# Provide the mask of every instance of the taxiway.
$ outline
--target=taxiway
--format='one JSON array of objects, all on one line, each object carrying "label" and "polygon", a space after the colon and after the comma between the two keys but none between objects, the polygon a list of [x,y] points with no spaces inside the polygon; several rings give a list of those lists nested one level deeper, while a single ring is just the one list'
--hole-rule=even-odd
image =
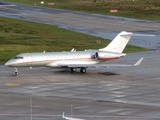
[{"label": "taxiway", "polygon": [[[0,93],[1,99],[0,116],[1,120],[9,119],[14,120],[26,120],[30,119],[31,115],[30,109],[32,108],[32,115],[33,119],[52,120],[60,120],[62,112],[66,112],[66,115],[75,117],[84,119],[89,120],[107,120],[105,119],[114,120],[135,120],[139,119],[144,120],[155,120],[160,118],[159,111],[160,113],[160,102],[159,98],[160,94],[159,90],[160,83],[159,79],[160,79],[159,73],[160,69],[159,63],[160,59],[158,56],[160,52],[153,51],[147,52],[149,53],[144,52],[136,53],[132,53],[125,57],[121,59],[108,62],[112,64],[117,63],[133,64],[139,57],[144,56],[144,60],[140,66],[131,68],[121,68],[99,69],[86,69],[88,70],[86,74],[82,74],[78,72],[74,74],[70,73],[69,69],[55,69],[40,67],[31,69],[27,68],[20,68],[20,76],[14,76],[14,69],[4,66],[0,66]],[[32,107],[30,104],[30,97],[32,100]]]},{"label": "taxiway", "polygon": [[1,1],[0,4],[0,16],[8,17],[12,18],[25,20],[44,23],[49,24],[56,25],[63,28],[75,31],[92,35],[104,38],[111,39],[111,40],[121,31],[128,31],[136,33],[149,34],[153,34],[158,36],[152,38],[148,37],[137,37],[131,38],[130,42],[128,43],[130,44],[147,48],[152,49],[159,49],[160,47],[159,39],[160,37],[160,21],[154,21],[135,19],[120,17],[110,16],[104,15],[92,14],[81,12],[72,11],[59,9],[51,8],[41,7],[34,5],[27,5],[9,2],[3,1]]}]

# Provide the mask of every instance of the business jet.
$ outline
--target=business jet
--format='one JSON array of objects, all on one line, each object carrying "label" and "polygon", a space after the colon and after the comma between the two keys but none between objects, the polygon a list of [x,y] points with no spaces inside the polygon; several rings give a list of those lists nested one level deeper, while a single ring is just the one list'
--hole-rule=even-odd
[{"label": "business jet", "polygon": [[[122,53],[124,49],[131,37],[132,36],[145,36],[141,34],[134,34],[130,32],[122,31],[111,41],[109,45],[101,49],[95,50],[92,49],[88,49],[84,51],[77,51],[74,49],[70,50],[72,51],[64,52],[44,52],[46,51],[39,53],[24,53],[16,55],[16,56],[4,64],[7,66],[16,68],[15,69],[15,75],[18,75],[19,73],[18,67],[28,67],[32,68],[33,67],[37,67],[41,66],[55,68],[70,68],[72,74],[73,73],[77,71],[77,69],[79,69],[81,73],[86,73],[86,68],[91,67],[97,68],[98,67],[107,67],[105,68],[114,67],[129,67],[136,66],[140,65],[140,64],[143,59],[142,57],[139,61],[132,65],[123,65],[113,64],[115,65],[107,64],[98,64],[109,60],[117,59],[126,56],[126,54]],[[144,35],[147,36],[154,36],[152,35]]]}]

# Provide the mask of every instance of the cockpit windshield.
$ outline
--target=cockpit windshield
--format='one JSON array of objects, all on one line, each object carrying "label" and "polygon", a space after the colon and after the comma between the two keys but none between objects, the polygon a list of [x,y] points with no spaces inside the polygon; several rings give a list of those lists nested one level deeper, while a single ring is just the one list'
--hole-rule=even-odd
[{"label": "cockpit windshield", "polygon": [[12,59],[23,59],[23,57],[17,56]]}]

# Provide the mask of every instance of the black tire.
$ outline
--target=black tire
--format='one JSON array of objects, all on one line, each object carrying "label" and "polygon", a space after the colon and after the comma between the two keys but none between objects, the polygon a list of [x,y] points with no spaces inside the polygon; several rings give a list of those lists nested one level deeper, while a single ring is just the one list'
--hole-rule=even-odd
[{"label": "black tire", "polygon": [[75,73],[77,69],[78,68],[71,68],[71,73]]},{"label": "black tire", "polygon": [[20,73],[16,72],[15,71],[15,75],[18,75]]},{"label": "black tire", "polygon": [[81,68],[80,71],[82,73],[86,73],[86,68]]}]

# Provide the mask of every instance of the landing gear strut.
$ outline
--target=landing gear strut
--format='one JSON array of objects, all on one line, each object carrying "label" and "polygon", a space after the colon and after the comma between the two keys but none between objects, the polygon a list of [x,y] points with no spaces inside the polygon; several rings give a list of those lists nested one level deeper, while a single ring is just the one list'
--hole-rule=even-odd
[{"label": "landing gear strut", "polygon": [[14,70],[15,68],[15,75],[18,75],[19,73],[18,67],[17,69],[15,66]]}]

